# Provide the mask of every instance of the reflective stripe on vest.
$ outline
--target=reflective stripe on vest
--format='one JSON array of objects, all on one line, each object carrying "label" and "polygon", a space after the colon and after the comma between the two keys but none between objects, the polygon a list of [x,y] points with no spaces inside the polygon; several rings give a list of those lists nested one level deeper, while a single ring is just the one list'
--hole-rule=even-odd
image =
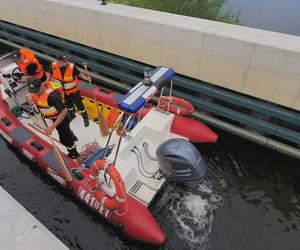
[{"label": "reflective stripe on vest", "polygon": [[66,83],[63,83],[64,87],[65,90],[69,90],[77,87],[77,86],[76,82],[70,82]]},{"label": "reflective stripe on vest", "polygon": [[48,108],[41,108],[40,106],[40,109],[42,113],[45,118],[53,118],[57,116],[58,114],[58,113],[55,107],[53,106],[52,106]]},{"label": "reflective stripe on vest", "polygon": [[[58,61],[56,61],[52,63],[52,72],[53,78],[54,78],[62,82],[64,90],[66,91],[66,94],[69,94],[78,90],[78,81],[76,77],[74,80],[73,75],[73,70],[75,66],[73,63],[69,63],[63,76],[62,75],[60,68],[57,62]],[[73,90],[75,91],[70,91]]]}]

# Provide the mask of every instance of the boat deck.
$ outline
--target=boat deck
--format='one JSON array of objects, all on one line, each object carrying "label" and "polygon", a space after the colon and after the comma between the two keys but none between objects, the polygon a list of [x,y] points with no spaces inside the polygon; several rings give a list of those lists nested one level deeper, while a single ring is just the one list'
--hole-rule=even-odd
[{"label": "boat deck", "polygon": [[[165,181],[165,179],[159,172],[154,179],[154,174],[158,171],[159,167],[158,162],[150,159],[145,152],[142,144],[146,142],[148,145],[148,151],[151,156],[155,157],[155,151],[159,144],[158,142],[165,140],[164,136],[169,137],[166,133],[163,137],[161,133],[165,128],[161,126],[163,119],[161,121],[159,130],[156,130],[154,125],[152,129],[149,123],[153,123],[153,113],[148,119],[143,119],[131,133],[127,136],[122,138],[118,157],[115,166],[121,174],[125,184],[128,193],[141,202],[148,206]],[[83,118],[77,114],[75,119],[70,124],[71,128],[78,139],[76,143],[79,154],[89,142],[98,142],[101,148],[105,147],[108,137],[102,137],[98,124],[91,121],[89,127],[84,127],[83,122]],[[23,118],[21,121],[27,128],[31,130],[39,136],[50,143],[50,139],[45,135],[32,127],[32,124],[40,126],[41,121],[37,121],[36,117],[32,117],[28,119]],[[109,145],[115,145],[110,156],[107,158],[112,162],[114,162],[119,136],[114,132]],[[56,144],[62,152],[67,153],[66,148],[58,142]],[[52,137],[57,141],[60,141],[56,130],[52,132]],[[165,126],[169,126],[171,116],[165,120]]]},{"label": "boat deck", "polygon": [[[155,151],[160,144],[166,140],[178,136],[170,133],[170,128],[174,114],[165,115],[155,110],[151,110],[127,136],[123,137],[120,146],[119,154],[115,165],[122,177],[126,187],[127,193],[147,206],[148,206],[164,183],[165,179],[159,171],[159,163],[150,157],[156,157]],[[77,114],[75,119],[71,122],[70,126],[74,133],[78,138],[76,144],[79,154],[84,148],[84,146],[92,142],[97,142],[101,148],[105,147],[107,142],[108,137],[102,137],[98,124],[91,121],[89,127],[84,127],[82,115]],[[30,118],[26,112],[20,119],[21,123],[30,130],[44,140],[50,143],[50,139],[42,133],[43,121],[39,118],[32,116]],[[108,146],[115,145],[111,153],[107,159],[114,163],[119,137],[114,131]],[[19,103],[24,103],[26,99],[27,87],[24,87],[17,91],[17,98]],[[56,144],[63,153],[67,153],[66,148],[59,142],[59,138],[55,129],[51,136],[56,140]],[[16,105],[13,97],[4,96],[8,102],[10,109],[14,108]],[[148,155],[143,146],[143,144],[146,142],[148,145]],[[32,127],[38,127],[38,129]]]},{"label": "boat deck", "polygon": [[[84,128],[83,119],[80,115],[76,114],[76,118],[70,123],[70,126],[75,135],[77,136],[78,140],[75,144],[79,153],[83,150],[86,145],[92,142],[97,142],[101,148],[105,147],[108,137],[104,137],[101,135],[99,127],[97,123],[90,121],[90,125]],[[33,116],[29,119],[21,119],[22,123],[29,129],[33,131],[39,136],[50,143],[50,139],[45,135],[38,130],[43,126],[42,121]],[[52,133],[52,138],[55,138],[56,144],[62,152],[67,154],[66,147],[59,143],[59,138],[58,134],[55,129]],[[116,144],[118,138],[115,132],[112,137],[110,145]],[[52,121],[46,120],[47,124],[50,124]],[[35,129],[31,126],[33,125],[39,129]]]}]

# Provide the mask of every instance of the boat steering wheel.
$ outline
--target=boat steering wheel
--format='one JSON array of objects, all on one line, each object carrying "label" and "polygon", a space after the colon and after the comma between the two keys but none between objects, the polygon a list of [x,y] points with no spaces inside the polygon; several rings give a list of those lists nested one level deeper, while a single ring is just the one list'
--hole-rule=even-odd
[{"label": "boat steering wheel", "polygon": [[21,83],[22,76],[25,75],[21,72],[20,71],[19,67],[17,67],[12,71],[11,76],[12,74],[12,78],[15,82],[20,83]]}]

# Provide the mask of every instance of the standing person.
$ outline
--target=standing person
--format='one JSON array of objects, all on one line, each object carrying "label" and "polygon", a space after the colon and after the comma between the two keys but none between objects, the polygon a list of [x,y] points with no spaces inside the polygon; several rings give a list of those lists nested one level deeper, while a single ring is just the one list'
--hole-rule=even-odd
[{"label": "standing person", "polygon": [[42,66],[36,58],[34,54],[31,50],[24,48],[23,49],[12,51],[12,56],[17,65],[19,66],[20,70],[23,74],[23,75],[20,81],[22,83],[26,83],[28,78],[30,77],[34,77],[40,79],[42,83],[43,82],[46,81],[47,77],[45,72],[43,71]]},{"label": "standing person", "polygon": [[40,80],[31,76],[28,80],[28,92],[31,93],[31,97],[38,107],[42,114],[44,118],[50,119],[53,123],[47,127],[46,127],[44,132],[49,136],[55,128],[58,132],[61,143],[66,146],[68,151],[71,158],[75,159],[79,157],[74,140],[77,140],[70,128],[70,122],[67,116],[67,111],[64,104],[64,93],[59,83],[53,82],[47,82],[43,85]]},{"label": "standing person", "polygon": [[84,120],[84,126],[87,127],[89,126],[89,121],[87,113],[82,101],[81,95],[78,88],[79,86],[79,77],[85,81],[89,81],[89,77],[82,73],[75,67],[74,63],[68,62],[66,54],[62,54],[57,56],[57,61],[54,61],[50,66],[49,72],[52,76],[52,79],[58,80],[60,81],[65,92],[66,103],[69,114],[71,120],[76,117],[75,113],[75,109],[74,104],[77,109],[82,116]]}]

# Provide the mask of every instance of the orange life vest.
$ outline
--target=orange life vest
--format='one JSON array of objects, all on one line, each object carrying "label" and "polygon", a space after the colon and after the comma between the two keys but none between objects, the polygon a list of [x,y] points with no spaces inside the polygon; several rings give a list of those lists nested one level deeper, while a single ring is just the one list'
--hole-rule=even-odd
[{"label": "orange life vest", "polygon": [[32,98],[35,102],[39,108],[45,118],[56,119],[59,113],[57,109],[53,106],[49,106],[48,102],[48,98],[50,94],[54,91],[58,91],[59,95],[60,94],[63,104],[64,102],[64,93],[62,89],[60,84],[55,82],[46,82],[44,86],[45,86],[46,89],[45,90],[41,95],[36,95],[38,94],[31,93]]},{"label": "orange life vest", "polygon": [[37,59],[36,59],[34,54],[31,50],[27,49],[21,49],[19,51],[23,57],[24,58],[23,62],[19,63],[17,63],[21,71],[24,75],[28,75],[27,72],[27,66],[32,63],[37,65],[37,69],[36,72],[37,72],[33,77],[40,79],[42,78],[44,73],[41,65]]},{"label": "orange life vest", "polygon": [[52,74],[53,78],[59,80],[62,84],[66,94],[67,95],[78,91],[79,81],[77,77],[73,78],[73,72],[75,65],[72,63],[68,63],[68,65],[64,74],[63,76],[62,73],[58,64],[56,60],[55,62],[52,63]]}]

